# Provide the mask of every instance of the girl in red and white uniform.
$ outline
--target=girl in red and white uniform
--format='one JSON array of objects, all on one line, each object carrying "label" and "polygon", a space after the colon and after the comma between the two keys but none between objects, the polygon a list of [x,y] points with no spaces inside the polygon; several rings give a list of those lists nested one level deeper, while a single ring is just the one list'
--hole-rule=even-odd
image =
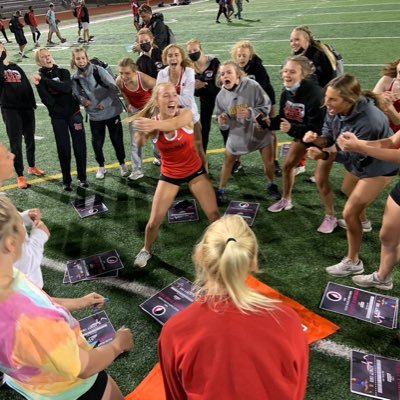
[{"label": "girl in red and white uniform", "polygon": [[[178,96],[174,85],[170,83],[164,83],[156,86],[153,91],[152,97],[143,110],[131,119],[137,131],[136,139],[141,146],[150,135],[157,145],[162,159],[161,174],[153,199],[150,217],[145,230],[145,239],[144,246],[135,258],[134,265],[138,267],[145,267],[151,256],[150,249],[157,237],[160,225],[179,190],[181,184],[188,183],[190,190],[199,203],[210,222],[219,219],[219,213],[213,188],[198,153],[201,148],[201,140],[195,140],[195,136],[201,134],[193,132],[192,115],[191,110],[186,108],[179,109]],[[157,107],[159,113],[151,119],[143,117],[150,116]]]},{"label": "girl in red and white uniform", "polygon": [[[151,92],[154,87],[156,82],[155,79],[143,73],[138,71],[135,63],[131,58],[125,57],[118,64],[118,69],[119,75],[116,79],[116,83],[120,90],[123,96],[129,115],[133,115],[143,108],[151,97]],[[131,180],[136,180],[144,176],[142,170],[142,147],[137,145],[134,139],[135,130],[131,122],[129,126],[131,142],[131,160],[132,172],[127,178]]]},{"label": "girl in red and white uniform", "polygon": [[[200,134],[195,136],[201,141],[201,130],[200,117],[194,96],[195,86],[195,70],[189,66],[192,65],[190,60],[185,54],[184,50],[179,46],[175,44],[171,44],[164,49],[162,55],[162,63],[167,66],[157,74],[157,84],[167,82],[171,82],[175,87],[178,97],[179,104],[183,107],[190,108],[192,112],[194,128],[196,134]],[[206,157],[202,147],[199,153],[204,166],[206,164]]]}]

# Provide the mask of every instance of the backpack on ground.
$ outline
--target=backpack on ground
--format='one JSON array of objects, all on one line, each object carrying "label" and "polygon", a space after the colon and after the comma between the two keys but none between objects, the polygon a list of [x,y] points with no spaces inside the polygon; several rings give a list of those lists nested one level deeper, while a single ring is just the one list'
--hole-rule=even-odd
[{"label": "backpack on ground", "polygon": [[322,48],[324,52],[328,58],[332,66],[336,73],[336,76],[342,75],[344,72],[344,62],[343,58],[340,53],[335,50],[333,46],[329,45],[330,44],[321,43]]},{"label": "backpack on ground", "polygon": [[23,20],[24,18],[24,22],[28,25],[31,25],[29,17],[29,13],[27,11],[24,15]]}]

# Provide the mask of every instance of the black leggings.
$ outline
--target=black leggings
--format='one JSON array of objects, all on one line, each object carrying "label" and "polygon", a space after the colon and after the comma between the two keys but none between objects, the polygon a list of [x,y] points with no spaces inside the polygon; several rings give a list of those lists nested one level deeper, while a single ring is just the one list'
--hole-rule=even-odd
[{"label": "black leggings", "polygon": [[224,4],[220,2],[219,7],[219,8],[216,20],[218,21],[222,13],[225,15],[226,19],[230,19],[228,17],[227,10],[225,4]]},{"label": "black leggings", "polygon": [[87,392],[80,396],[77,400],[101,400],[104,394],[106,386],[108,381],[108,377],[107,373],[103,370],[103,371],[99,372],[96,380],[92,386]]},{"label": "black leggings", "polygon": [[202,143],[204,151],[206,152],[208,146],[210,129],[211,129],[211,121],[213,113],[215,102],[215,97],[207,97],[206,99],[200,102],[200,120],[202,128],[201,132],[202,136]]}]

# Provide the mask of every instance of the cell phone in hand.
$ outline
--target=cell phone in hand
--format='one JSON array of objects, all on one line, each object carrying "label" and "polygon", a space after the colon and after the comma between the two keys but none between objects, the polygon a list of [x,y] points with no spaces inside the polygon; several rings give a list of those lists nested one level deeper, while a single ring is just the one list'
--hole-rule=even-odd
[{"label": "cell phone in hand", "polygon": [[261,113],[257,115],[256,120],[259,125],[262,129],[266,129],[268,128],[268,124],[264,121],[265,116]]}]

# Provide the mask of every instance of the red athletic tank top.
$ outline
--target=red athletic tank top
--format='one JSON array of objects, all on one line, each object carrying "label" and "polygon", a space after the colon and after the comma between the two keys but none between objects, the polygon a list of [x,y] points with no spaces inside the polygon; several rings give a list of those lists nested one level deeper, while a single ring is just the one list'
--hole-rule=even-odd
[{"label": "red athletic tank top", "polygon": [[122,91],[129,100],[129,104],[136,108],[136,109],[141,110],[145,105],[151,96],[151,90],[144,90],[141,80],[141,72],[136,72],[137,75],[138,89],[136,90],[129,89],[121,79],[122,85]]}]

